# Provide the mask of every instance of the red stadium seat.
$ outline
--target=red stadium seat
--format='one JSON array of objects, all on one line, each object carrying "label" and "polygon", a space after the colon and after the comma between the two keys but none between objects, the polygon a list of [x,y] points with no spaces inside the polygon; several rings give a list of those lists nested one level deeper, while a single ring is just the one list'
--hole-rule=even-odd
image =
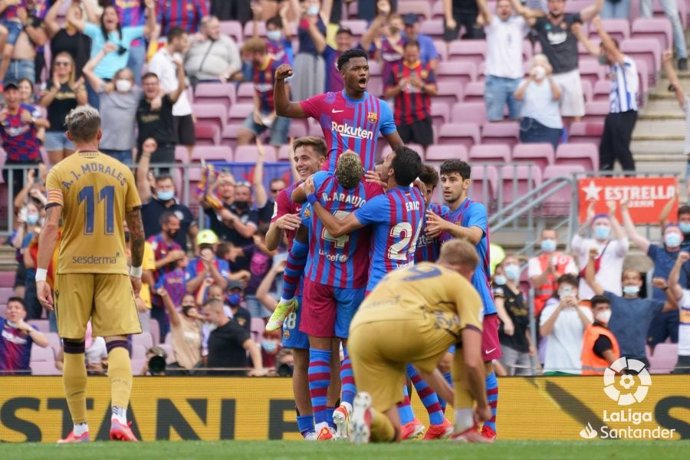
[{"label": "red stadium seat", "polygon": [[455,104],[462,101],[463,89],[456,84],[451,81],[438,81],[437,84],[438,91],[436,96],[432,96],[432,101],[441,101],[446,103],[451,107]]},{"label": "red stadium seat", "polygon": [[[15,278],[15,272],[0,272],[0,289],[5,288],[11,288],[14,286]],[[4,303],[2,299],[0,297],[0,303]]]},{"label": "red stadium seat", "polygon": [[237,44],[241,44],[243,40],[243,29],[241,23],[237,21],[220,21],[220,31],[224,34],[230,36]]},{"label": "red stadium seat", "polygon": [[495,166],[487,165],[480,166],[471,166],[471,182],[470,189],[468,194],[471,199],[483,203],[489,209],[493,209],[495,200],[497,195],[497,190],[498,174]]},{"label": "red stadium seat", "polygon": [[292,149],[290,145],[281,145],[278,151],[278,160],[281,161],[289,161],[292,154]]},{"label": "red stadium seat", "polygon": [[556,151],[555,164],[558,165],[578,165],[582,166],[588,171],[599,171],[599,158],[597,145],[590,143],[568,143],[559,145]]},{"label": "red stadium seat", "polygon": [[512,161],[521,163],[528,162],[533,164],[544,170],[549,166],[554,164],[555,160],[554,150],[552,145],[548,143],[531,143],[527,144],[518,144],[514,146],[512,153]]},{"label": "red stadium seat", "polygon": [[611,86],[611,80],[600,80],[595,83],[593,94],[593,101],[609,101],[610,90]]},{"label": "red stadium seat", "polygon": [[505,122],[485,123],[482,129],[482,143],[503,143],[509,145],[511,148],[519,142],[519,124],[514,121],[509,121]]},{"label": "red stadium seat", "polygon": [[43,348],[34,343],[31,348],[31,362],[45,362],[54,363],[55,358],[53,349],[50,347]]},{"label": "red stadium seat", "polygon": [[252,112],[254,108],[253,104],[237,103],[230,107],[228,114],[228,125],[233,124],[237,124],[241,125],[246,117]]},{"label": "red stadium seat", "polygon": [[239,84],[236,90],[236,103],[253,103],[255,93],[254,86],[253,82],[243,82]]},{"label": "red stadium seat", "polygon": [[669,49],[672,45],[672,26],[670,22],[667,18],[643,18],[641,17],[634,20],[632,24],[632,38],[653,38],[660,42],[662,49]]},{"label": "red stadium seat", "polygon": [[508,163],[510,160],[510,147],[504,144],[489,144],[483,143],[481,144],[472,146],[469,152],[469,159],[472,164],[504,163]]},{"label": "red stadium seat", "polygon": [[445,14],[444,12],[444,8],[443,1],[437,1],[433,4],[432,11],[432,18],[437,19],[443,19]]},{"label": "red stadium seat", "polygon": [[198,121],[194,126],[196,141],[195,146],[206,146],[219,145],[221,138],[221,130],[217,125],[208,122]]},{"label": "red stadium seat", "polygon": [[[235,156],[234,161],[240,163],[255,163],[258,156],[257,145],[244,145],[242,146],[237,146],[235,150]],[[265,162],[269,163],[277,161],[277,155],[274,147],[266,144],[263,148],[265,149]]]},{"label": "red stadium seat", "polygon": [[468,82],[477,80],[477,68],[474,64],[469,62],[449,61],[440,62],[437,71],[437,81],[449,81],[454,83],[455,87],[466,85]]},{"label": "red stadium seat", "polygon": [[430,110],[432,118],[435,122],[440,120],[441,124],[445,123],[450,121],[450,110],[449,105],[442,101],[432,100]]},{"label": "red stadium seat", "polygon": [[370,60],[369,63],[369,72],[370,76],[381,76],[382,74],[382,66],[379,62],[374,60]]},{"label": "red stadium seat", "polygon": [[464,122],[462,123],[447,123],[441,126],[441,128],[437,136],[437,144],[442,145],[449,145],[461,144],[468,148],[475,144],[479,144],[481,137],[478,123]]},{"label": "red stadium seat", "polygon": [[137,334],[132,336],[132,346],[142,346],[145,350],[148,349],[154,345],[152,337],[150,333],[146,332],[142,332],[141,334]]},{"label": "red stadium seat", "polygon": [[304,120],[296,119],[292,119],[290,122],[289,133],[289,137],[293,138],[297,138],[302,137],[307,135],[307,125]]},{"label": "red stadium seat", "polygon": [[463,102],[479,102],[484,103],[485,81],[477,81],[475,82],[470,82],[465,86],[464,93],[464,97]]},{"label": "red stadium seat", "polygon": [[603,122],[583,122],[581,121],[572,123],[570,127],[568,139],[570,143],[593,143],[598,145],[600,141],[603,131]]},{"label": "red stadium seat", "polygon": [[30,362],[31,374],[34,375],[60,375],[60,371],[56,368],[54,359],[52,362],[36,362],[32,361]]},{"label": "red stadium seat", "polygon": [[459,144],[455,145],[450,144],[446,145],[432,145],[428,147],[425,157],[426,161],[443,161],[451,159],[458,159],[467,162],[469,159],[468,150],[465,145]]},{"label": "red stadium seat", "polygon": [[448,60],[447,45],[445,41],[441,39],[437,39],[433,40],[434,45],[440,57],[440,61],[444,61]]},{"label": "red stadium seat", "polygon": [[606,101],[602,101],[600,102],[589,102],[585,104],[585,117],[586,121],[591,122],[603,122],[606,116],[610,111],[610,104]]},{"label": "red stadium seat", "polygon": [[444,23],[443,19],[430,19],[421,22],[420,27],[420,33],[427,35],[431,37],[436,40],[440,40],[443,39],[444,33]]},{"label": "red stadium seat", "polygon": [[193,104],[192,110],[197,122],[203,122],[217,126],[218,130],[221,131],[225,127],[228,116],[228,109],[223,103],[211,103],[209,104]]},{"label": "red stadium seat", "polygon": [[211,161],[233,162],[233,156],[232,149],[226,145],[216,145],[214,146],[198,146],[194,149],[192,159],[195,161],[199,161],[203,160],[208,162]]},{"label": "red stadium seat", "polygon": [[581,57],[578,64],[581,80],[588,80],[593,85],[599,80],[604,78],[604,66],[600,65],[597,60],[591,57]]},{"label": "red stadium seat", "polygon": [[541,185],[542,179],[541,170],[536,166],[518,165],[499,167],[499,178],[501,199],[504,206],[508,205],[520,197],[525,195],[535,188]]},{"label": "red stadium seat", "polygon": [[448,60],[458,59],[464,62],[472,62],[477,66],[486,60],[485,59],[487,48],[486,40],[454,40],[448,44]]},{"label": "red stadium seat", "polygon": [[451,117],[452,122],[471,122],[481,124],[486,121],[486,110],[484,102],[462,102],[452,106]]},{"label": "red stadium seat", "polygon": [[223,103],[226,107],[226,109],[236,101],[235,83],[216,83],[202,82],[197,85],[194,94],[194,100],[198,105],[212,103]]},{"label": "red stadium seat", "polygon": [[176,145],[175,150],[175,160],[177,163],[188,164],[189,162],[189,155],[186,146],[178,145]]}]

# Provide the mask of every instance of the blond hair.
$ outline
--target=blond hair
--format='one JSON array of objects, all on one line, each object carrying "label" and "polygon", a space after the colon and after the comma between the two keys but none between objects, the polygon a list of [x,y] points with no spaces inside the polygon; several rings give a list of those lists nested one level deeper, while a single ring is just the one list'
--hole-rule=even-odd
[{"label": "blond hair", "polygon": [[453,266],[468,266],[474,270],[479,263],[479,257],[475,247],[465,240],[456,238],[445,242],[441,248],[439,259],[438,262]]}]

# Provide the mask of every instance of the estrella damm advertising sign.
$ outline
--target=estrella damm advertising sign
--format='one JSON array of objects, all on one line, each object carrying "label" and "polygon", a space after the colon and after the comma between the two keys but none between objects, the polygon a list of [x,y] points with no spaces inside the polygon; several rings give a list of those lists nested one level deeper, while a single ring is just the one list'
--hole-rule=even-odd
[{"label": "estrella damm advertising sign", "polygon": [[[499,379],[498,432],[501,439],[548,439],[559,440],[614,439],[618,438],[675,440],[690,438],[690,376],[675,375],[639,377],[614,374],[610,376],[554,377],[512,377]],[[297,430],[290,379],[280,378],[137,377],[134,381],[129,417],[135,434],[142,440],[301,439]],[[60,377],[2,377],[0,381],[0,442],[52,442],[67,435],[72,427]],[[107,439],[110,421],[110,386],[106,377],[89,377],[87,393],[87,406],[92,438]],[[426,416],[424,409],[415,397],[415,412],[424,423]]]}]

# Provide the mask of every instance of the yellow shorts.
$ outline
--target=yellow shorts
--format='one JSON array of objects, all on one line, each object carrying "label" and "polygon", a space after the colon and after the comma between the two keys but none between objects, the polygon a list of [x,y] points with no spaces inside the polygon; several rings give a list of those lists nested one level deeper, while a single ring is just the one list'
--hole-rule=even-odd
[{"label": "yellow shorts", "polygon": [[55,308],[59,334],[61,338],[75,339],[84,339],[87,322],[91,319],[93,335],[103,337],[137,334],[142,332],[129,276],[116,274],[58,274],[56,279],[55,298]]},{"label": "yellow shorts", "polygon": [[432,320],[412,320],[406,319],[360,323],[351,328],[347,346],[358,391],[368,392],[372,397],[372,405],[376,410],[384,412],[390,409],[403,399],[403,386],[406,380],[406,366],[410,363],[425,372],[432,373],[455,339],[446,332],[436,328]]}]

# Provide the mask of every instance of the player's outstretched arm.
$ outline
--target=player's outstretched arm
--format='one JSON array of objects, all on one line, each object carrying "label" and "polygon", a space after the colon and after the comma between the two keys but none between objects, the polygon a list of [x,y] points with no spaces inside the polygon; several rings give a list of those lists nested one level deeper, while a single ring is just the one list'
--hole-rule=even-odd
[{"label": "player's outstretched arm", "polygon": [[293,71],[290,65],[286,64],[281,64],[276,70],[274,88],[274,100],[276,112],[276,115],[291,118],[307,118],[307,115],[304,111],[299,103],[290,101],[288,93],[288,88],[285,82],[285,80],[293,75]]},{"label": "player's outstretched arm", "polygon": [[58,204],[53,203],[46,208],[46,213],[45,222],[39,236],[36,279],[37,291],[37,295],[40,303],[48,310],[53,310],[52,288],[46,283],[47,275],[47,270],[53,256],[57,240],[62,212],[62,206]]}]

